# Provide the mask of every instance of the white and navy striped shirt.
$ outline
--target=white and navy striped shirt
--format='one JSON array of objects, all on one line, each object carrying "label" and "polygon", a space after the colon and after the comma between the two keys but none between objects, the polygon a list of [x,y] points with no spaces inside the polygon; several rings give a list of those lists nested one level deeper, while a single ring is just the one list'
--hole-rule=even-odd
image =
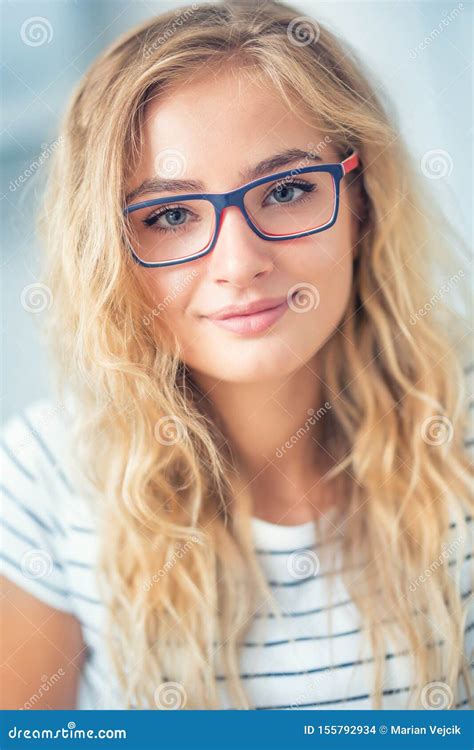
[{"label": "white and navy striped shirt", "polygon": [[[98,550],[98,524],[85,493],[77,492],[80,483],[74,480],[75,462],[68,445],[71,413],[66,406],[44,399],[33,403],[9,420],[3,429],[2,450],[2,540],[1,548],[2,572],[7,578],[50,606],[74,615],[81,624],[87,654],[80,678],[77,709],[117,709],[126,708],[117,683],[113,683],[113,671],[104,635],[105,611],[94,576]],[[328,578],[323,568],[302,573],[305,563],[326,543],[323,524],[318,533],[313,522],[292,526],[274,524],[254,517],[252,523],[254,542],[261,564],[283,614],[281,618],[265,612],[256,613],[241,651],[241,674],[252,706],[257,709],[370,709],[374,670],[370,649],[361,635],[359,614],[339,576],[328,585]],[[382,708],[404,709],[412,680],[408,655],[395,646],[386,653]],[[469,517],[469,542],[462,552],[461,594],[468,610],[465,626],[465,651],[471,663],[474,646],[474,607],[472,603],[472,553],[474,545],[474,525]],[[473,365],[466,369],[468,384],[468,408],[474,413],[473,383],[474,369]],[[451,708],[467,708],[466,695],[461,688]],[[219,686],[223,708],[232,708],[222,679]],[[470,452],[474,446],[472,421],[464,442]],[[458,537],[454,521],[447,532],[446,544]]]}]

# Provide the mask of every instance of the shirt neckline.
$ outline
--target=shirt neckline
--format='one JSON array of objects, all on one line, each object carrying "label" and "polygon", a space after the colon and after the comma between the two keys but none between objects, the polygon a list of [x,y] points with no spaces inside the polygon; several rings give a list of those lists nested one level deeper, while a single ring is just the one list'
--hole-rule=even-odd
[{"label": "shirt neckline", "polygon": [[254,542],[261,549],[277,550],[292,549],[313,545],[316,539],[316,523],[312,520],[301,524],[291,525],[286,525],[270,522],[255,516],[251,516],[251,520]]},{"label": "shirt neckline", "polygon": [[336,512],[336,508],[329,508],[316,519],[312,519],[303,523],[291,525],[274,523],[252,515],[251,524],[255,545],[264,550],[288,550],[305,547],[311,547],[320,539],[327,534],[331,535],[335,528],[333,522]]}]

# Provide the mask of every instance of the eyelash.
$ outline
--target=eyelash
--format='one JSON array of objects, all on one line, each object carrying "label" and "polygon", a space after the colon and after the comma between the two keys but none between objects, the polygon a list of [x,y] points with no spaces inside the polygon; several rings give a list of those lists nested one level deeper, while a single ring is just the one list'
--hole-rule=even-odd
[{"label": "eyelash", "polygon": [[[144,225],[157,232],[176,233],[185,228],[183,224],[175,227],[161,227],[157,225],[158,220],[167,213],[174,210],[181,209],[185,211],[189,214],[191,213],[189,209],[186,205],[173,204],[167,205],[162,209],[151,214],[141,221]],[[304,195],[296,200],[303,201],[308,193],[310,193],[317,189],[317,186],[307,182],[293,180],[280,185],[283,187],[297,187],[304,191]],[[265,201],[274,191],[278,189],[278,185],[272,187],[270,191],[264,196]]]},{"label": "eyelash", "polygon": [[[317,186],[307,182],[294,180],[292,181],[286,182],[281,185],[281,187],[297,187],[301,189],[306,193],[313,192]],[[265,200],[273,191],[277,190],[278,186],[279,185],[272,187],[265,197]]]},{"label": "eyelash", "polygon": [[170,233],[179,231],[182,226],[172,227],[171,226],[166,228],[158,226],[156,223],[162,216],[169,212],[179,209],[185,210],[189,215],[190,211],[185,205],[177,205],[173,204],[173,206],[167,205],[159,211],[151,214],[143,220],[143,224],[154,231]]}]

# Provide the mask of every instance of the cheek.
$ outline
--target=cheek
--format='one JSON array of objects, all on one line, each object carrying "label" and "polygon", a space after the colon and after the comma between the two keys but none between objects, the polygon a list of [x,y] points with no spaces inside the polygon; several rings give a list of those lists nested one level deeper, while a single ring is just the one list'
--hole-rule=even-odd
[{"label": "cheek", "polygon": [[313,265],[310,273],[301,275],[301,281],[300,288],[293,302],[296,313],[293,318],[290,337],[294,344],[298,341],[302,352],[309,352],[318,350],[327,339],[334,333],[344,314],[349,300],[352,282],[352,264],[346,259],[337,263],[330,262],[326,255],[325,261]]},{"label": "cheek", "polygon": [[182,267],[154,269],[139,268],[136,273],[139,285],[143,291],[145,312],[149,319],[159,320],[175,332],[180,340],[189,328],[186,324],[186,313],[191,301],[197,273],[194,269],[184,271]]},{"label": "cheek", "polygon": [[349,300],[352,282],[352,262],[350,256],[346,256],[321,275],[319,289],[320,294],[319,315],[319,320],[325,323],[326,331],[326,335],[334,330],[339,323],[347,306]]},{"label": "cheek", "polygon": [[350,223],[345,212],[332,228],[321,233],[295,242],[293,248],[289,247],[287,254],[280,256],[284,261],[285,271],[289,278],[295,279],[295,283],[314,285],[322,296],[330,297],[332,294],[346,290],[351,278],[353,261]]},{"label": "cheek", "polygon": [[286,275],[292,280],[291,285],[299,289],[294,303],[296,311],[300,313],[294,317],[292,331],[293,340],[298,339],[303,349],[315,342],[318,346],[334,332],[344,313],[349,299],[353,275],[353,265],[350,226],[349,221],[337,222],[331,229],[301,241],[285,263]]}]

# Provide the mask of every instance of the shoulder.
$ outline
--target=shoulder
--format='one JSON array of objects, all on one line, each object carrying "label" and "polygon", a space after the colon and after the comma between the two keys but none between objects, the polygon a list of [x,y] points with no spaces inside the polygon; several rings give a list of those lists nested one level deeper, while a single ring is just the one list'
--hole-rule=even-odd
[{"label": "shoulder", "polygon": [[[471,358],[463,359],[462,366],[463,370],[462,391],[460,395],[461,405],[461,422],[462,428],[461,439],[471,464],[474,457],[474,355]],[[459,528],[464,528],[464,535],[466,539],[468,551],[471,555],[474,550],[474,525],[473,520],[474,506],[469,497],[465,502],[457,504],[455,508],[450,507],[450,529],[455,532]]]},{"label": "shoulder", "polygon": [[[474,548],[474,504],[472,500],[472,488],[468,487],[469,475],[466,475],[466,491],[462,500],[457,495],[450,497],[447,508],[449,525],[445,532],[440,555],[440,561],[448,564],[452,576],[456,579],[459,571],[460,575],[459,581],[462,594],[470,601],[472,592]],[[463,444],[469,459],[470,464],[474,456],[474,355],[471,360],[467,359],[462,360],[463,376],[460,396],[461,412],[461,418],[458,424],[462,426],[462,432],[459,438]],[[450,439],[455,435],[456,427],[450,433]]]},{"label": "shoulder", "polygon": [[67,471],[71,466],[71,459],[68,436],[70,432],[72,415],[70,411],[70,403],[56,402],[51,399],[43,398],[32,402],[9,417],[2,427],[0,433],[2,471],[6,482],[14,482],[16,486],[24,486],[28,483],[41,482],[47,485],[52,497],[60,490],[69,494],[75,493]]},{"label": "shoulder", "polygon": [[61,403],[48,399],[40,399],[33,402],[9,417],[1,429],[0,454],[2,481],[0,486],[2,543],[0,555],[3,574],[18,585],[52,606],[70,612],[68,585],[64,563],[67,556],[69,544],[68,530],[73,522],[79,524],[89,515],[83,494],[78,493],[72,478],[73,459],[68,438],[71,427],[70,403]]},{"label": "shoulder", "polygon": [[63,455],[66,442],[65,405],[45,398],[32,402],[11,416],[4,424],[1,429],[2,448],[7,459],[4,463],[4,470],[25,475],[31,478],[31,470],[36,469],[37,473],[43,471],[47,471],[50,466],[60,468],[59,461]]},{"label": "shoulder", "polygon": [[465,425],[463,437],[465,447],[471,457],[474,457],[474,354],[470,360],[463,364],[464,384],[463,405],[465,409]]}]

